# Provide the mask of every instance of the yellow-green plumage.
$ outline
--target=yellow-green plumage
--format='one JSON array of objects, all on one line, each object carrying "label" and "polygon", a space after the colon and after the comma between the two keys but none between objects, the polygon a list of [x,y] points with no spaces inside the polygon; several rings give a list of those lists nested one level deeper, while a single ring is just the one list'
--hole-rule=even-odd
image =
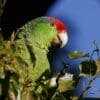
[{"label": "yellow-green plumage", "polygon": [[[16,39],[13,41],[9,41],[9,40],[5,42],[5,39],[3,42],[1,47],[0,45],[0,58],[4,53],[7,59],[8,59],[12,58],[16,62],[12,62],[14,63],[13,66],[11,64],[11,68],[14,69],[14,72],[17,76],[18,74],[19,79],[18,86],[19,86],[16,90],[17,92],[17,89],[21,89],[21,90],[23,93],[23,97],[26,97],[29,92],[33,91],[35,92],[36,87],[38,83],[37,81],[46,70],[48,70],[49,72],[50,67],[49,62],[47,58],[48,49],[51,45],[51,43],[53,39],[56,35],[56,29],[55,27],[51,27],[50,24],[53,22],[49,20],[51,19],[47,17],[40,17],[40,18],[33,20],[25,24],[25,25],[18,29],[19,30],[15,33],[16,35]],[[16,85],[15,78],[12,78],[12,82],[13,80],[15,83],[12,83]],[[41,88],[39,86],[39,90],[37,87],[39,93],[41,92]],[[3,65],[5,64],[6,65],[4,61],[0,61]],[[2,73],[4,74],[6,72],[3,70],[5,72],[0,73],[1,76],[0,77],[2,77]],[[13,90],[12,88],[12,84],[11,84],[9,83],[11,87],[11,91]],[[7,57],[7,55],[11,55],[8,58]],[[1,66],[3,69],[4,69],[4,66]]]}]

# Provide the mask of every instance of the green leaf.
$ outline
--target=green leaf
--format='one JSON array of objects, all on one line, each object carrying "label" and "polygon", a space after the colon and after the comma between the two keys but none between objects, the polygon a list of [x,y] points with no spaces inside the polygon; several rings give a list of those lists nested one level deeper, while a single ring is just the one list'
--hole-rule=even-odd
[{"label": "green leaf", "polygon": [[70,99],[74,100],[78,100],[79,97],[78,96],[74,96]]},{"label": "green leaf", "polygon": [[91,76],[95,74],[96,74],[97,70],[97,66],[95,61],[93,60],[86,60],[82,62],[81,62],[79,66],[80,70],[80,75]]},{"label": "green leaf", "polygon": [[3,40],[3,37],[1,31],[0,33],[0,42],[4,41]]},{"label": "green leaf", "polygon": [[67,73],[62,77],[60,78],[58,84],[59,82],[59,90],[60,92],[64,92],[69,90],[73,90],[75,88],[73,84],[74,84],[75,81],[73,79],[73,74]]},{"label": "green leaf", "polygon": [[68,56],[70,59],[76,59],[84,57],[89,57],[89,53],[84,53],[79,51],[76,51],[69,53]]},{"label": "green leaf", "polygon": [[99,57],[96,61],[97,69],[99,72],[100,70],[100,59]]}]

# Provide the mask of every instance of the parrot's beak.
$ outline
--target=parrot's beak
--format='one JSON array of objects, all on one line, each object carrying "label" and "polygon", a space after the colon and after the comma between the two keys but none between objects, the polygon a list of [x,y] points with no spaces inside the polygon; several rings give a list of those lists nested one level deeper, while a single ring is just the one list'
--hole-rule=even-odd
[{"label": "parrot's beak", "polygon": [[66,31],[65,31],[58,33],[56,37],[54,38],[52,43],[54,44],[52,45],[55,45],[60,48],[62,48],[67,44],[68,40],[68,36]]},{"label": "parrot's beak", "polygon": [[59,40],[59,42],[60,48],[62,48],[67,44],[68,40],[68,36],[66,31],[62,31],[64,32],[59,33],[57,36]]}]

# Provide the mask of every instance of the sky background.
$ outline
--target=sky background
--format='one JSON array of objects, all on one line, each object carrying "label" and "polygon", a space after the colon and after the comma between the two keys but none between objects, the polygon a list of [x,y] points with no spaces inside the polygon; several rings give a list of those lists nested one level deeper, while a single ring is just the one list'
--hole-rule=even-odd
[{"label": "sky background", "polygon": [[[53,65],[52,72],[59,71],[62,69],[62,61],[70,63],[70,67],[71,68],[67,69],[73,73],[77,74],[79,72],[78,68],[79,62],[85,59],[72,60],[68,59],[67,55],[68,55],[69,52],[74,51],[76,50],[81,51],[88,53],[91,53],[95,48],[95,47],[92,42],[94,40],[96,40],[100,48],[100,0],[56,0],[56,1],[48,10],[45,15],[53,16],[60,19],[61,20],[65,23],[68,29],[68,33],[69,39],[68,43],[64,48],[60,50],[60,48],[55,54],[55,56],[53,60]],[[100,97],[100,87],[99,82],[100,84],[100,78],[98,78],[94,81],[93,86],[93,87],[89,89],[88,93],[84,96],[87,97]],[[84,82],[87,87],[88,81],[88,80],[84,78],[82,78],[76,89],[75,94],[76,95],[80,95],[80,94],[82,91],[82,81],[84,81]],[[95,60],[95,57],[94,58]]]}]

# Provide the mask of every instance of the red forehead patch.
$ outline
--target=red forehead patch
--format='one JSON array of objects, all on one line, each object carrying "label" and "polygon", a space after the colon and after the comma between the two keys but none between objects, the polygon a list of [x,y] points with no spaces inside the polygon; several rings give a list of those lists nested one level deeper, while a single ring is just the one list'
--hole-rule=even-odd
[{"label": "red forehead patch", "polygon": [[64,23],[57,19],[55,19],[54,22],[57,28],[58,32],[65,31],[66,31],[66,25],[65,27]]},{"label": "red forehead patch", "polygon": [[56,26],[58,32],[65,31],[67,30],[65,24],[59,20],[55,18],[51,17],[52,20],[53,18],[53,21]]}]

